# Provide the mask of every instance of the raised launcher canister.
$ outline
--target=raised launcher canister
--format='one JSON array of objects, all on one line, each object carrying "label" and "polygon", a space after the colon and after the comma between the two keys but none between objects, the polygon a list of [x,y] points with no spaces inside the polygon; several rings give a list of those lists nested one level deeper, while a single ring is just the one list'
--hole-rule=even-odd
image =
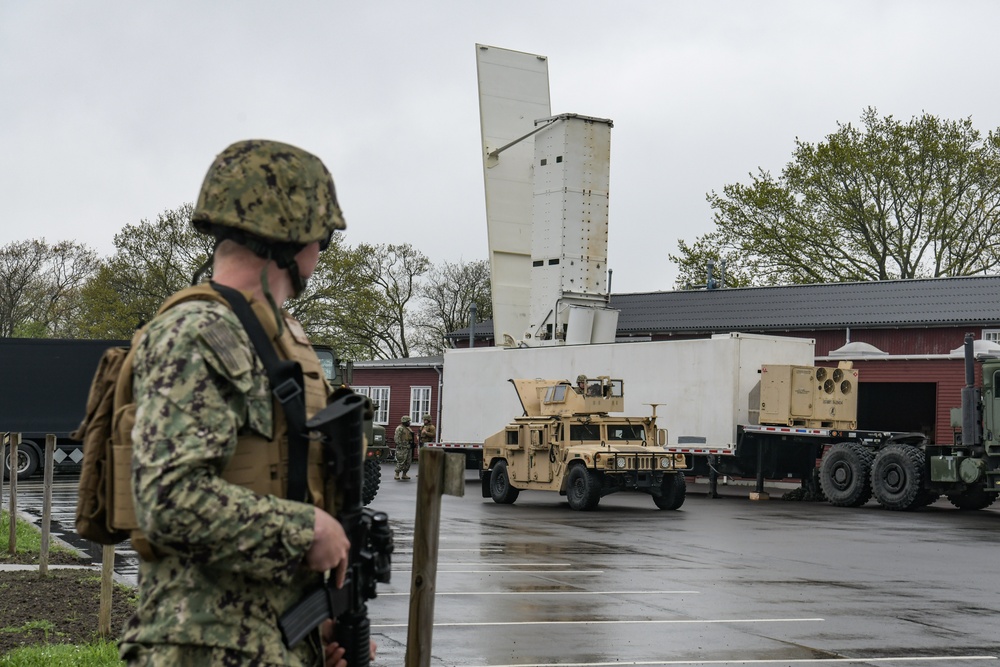
[{"label": "raised launcher canister", "polygon": [[[858,371],[852,368],[851,362],[841,362],[837,368],[781,365],[762,365],[759,389],[759,424],[818,428],[857,429],[857,401]],[[751,416],[755,412],[753,396],[751,396]]]},{"label": "raised launcher canister", "polygon": [[569,416],[579,414],[605,414],[624,411],[623,380],[600,376],[578,381],[577,386],[565,380],[523,379],[511,379],[520,400],[525,416]]}]

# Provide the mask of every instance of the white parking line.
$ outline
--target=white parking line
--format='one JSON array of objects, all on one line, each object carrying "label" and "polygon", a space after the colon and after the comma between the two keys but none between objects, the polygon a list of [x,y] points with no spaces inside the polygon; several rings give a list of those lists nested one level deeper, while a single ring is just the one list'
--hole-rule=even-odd
[{"label": "white parking line", "polygon": [[445,573],[463,573],[486,574],[506,574],[510,573],[519,574],[589,574],[603,574],[605,570],[502,570],[492,569],[490,570],[438,570],[438,574]]},{"label": "white parking line", "polygon": [[[874,658],[833,658],[779,659],[703,660],[687,660],[671,661],[667,660],[598,662],[580,663],[522,663],[506,665],[490,665],[486,667],[601,667],[695,665],[765,665],[769,664],[796,665],[862,663],[876,663],[948,661],[972,661],[997,660],[999,656],[981,655],[971,656],[905,656]],[[460,666],[462,667],[485,667],[478,666]]]},{"label": "white parking line", "polygon": [[[540,562],[538,563],[503,563],[502,566],[507,567],[569,567],[574,564],[571,562]],[[479,566],[483,565],[483,561],[450,561],[437,563],[439,567],[456,566]],[[393,565],[409,565],[411,561],[398,561],[394,559]]]},{"label": "white parking line", "polygon": [[[719,624],[734,623],[823,622],[824,618],[777,618],[773,619],[685,619],[607,620],[547,621],[474,622],[434,623],[434,628],[445,627],[515,626],[538,625],[620,625],[643,624]],[[371,625],[371,629],[380,628],[391,628],[408,627],[406,623],[392,624]],[[531,667],[525,664],[520,667]],[[662,664],[653,662],[648,664]],[[617,664],[630,664],[628,663],[613,663]]]},{"label": "white parking line", "polygon": [[[455,596],[466,595],[475,596],[498,595],[516,595],[521,596],[544,595],[654,595],[687,594],[700,594],[699,591],[680,590],[662,591],[653,591],[646,590],[642,591],[517,591],[493,591],[471,592],[435,592],[435,596]],[[378,597],[403,596],[409,597],[410,593],[380,593]]]}]

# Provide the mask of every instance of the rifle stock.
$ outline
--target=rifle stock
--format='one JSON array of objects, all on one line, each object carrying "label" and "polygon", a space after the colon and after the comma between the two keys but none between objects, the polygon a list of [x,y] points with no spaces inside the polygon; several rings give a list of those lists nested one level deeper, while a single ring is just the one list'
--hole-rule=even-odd
[{"label": "rifle stock", "polygon": [[376,583],[389,583],[391,573],[392,533],[386,514],[363,507],[364,460],[363,425],[362,415],[369,399],[352,392],[345,392],[307,423],[307,429],[320,433],[323,448],[326,484],[325,493],[341,492],[342,504],[337,516],[351,543],[347,572],[344,584],[340,589],[328,572],[325,577],[326,583],[309,592],[282,615],[279,623],[286,645],[291,649],[328,618],[336,618],[335,639],[346,651],[345,657],[350,667],[365,667],[369,665],[370,626],[366,602],[376,597]]}]

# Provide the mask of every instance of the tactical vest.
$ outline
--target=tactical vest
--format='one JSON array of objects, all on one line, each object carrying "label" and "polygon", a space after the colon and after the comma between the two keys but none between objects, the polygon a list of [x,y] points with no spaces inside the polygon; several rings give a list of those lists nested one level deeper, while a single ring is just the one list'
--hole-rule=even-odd
[{"label": "tactical vest", "polygon": [[[115,411],[112,423],[115,444],[112,448],[112,483],[111,524],[114,529],[129,531],[133,546],[144,560],[157,560],[157,554],[138,527],[131,487],[131,434],[135,421],[135,406],[132,383],[133,359],[137,345],[145,333],[144,329],[135,334],[130,351],[124,360],[115,395]],[[278,401],[273,399],[272,439],[247,431],[238,435],[235,452],[222,472],[221,478],[259,494],[285,497],[287,488],[289,452],[285,413]],[[280,359],[299,362],[303,371],[307,419],[326,407],[329,390],[321,365],[299,323],[289,316],[285,316],[280,337],[272,310],[266,302],[250,301],[251,308],[263,326]],[[334,513],[336,499],[323,497],[324,492],[321,448],[318,442],[309,440],[307,485],[314,504]],[[203,284],[179,291],[167,299],[159,309],[158,315],[183,302],[195,300],[215,301],[229,306],[228,302],[209,285]]]}]

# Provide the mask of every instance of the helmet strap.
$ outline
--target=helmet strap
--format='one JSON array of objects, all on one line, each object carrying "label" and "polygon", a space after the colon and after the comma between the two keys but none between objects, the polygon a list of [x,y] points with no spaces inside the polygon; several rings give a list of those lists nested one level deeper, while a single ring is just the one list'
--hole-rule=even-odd
[{"label": "helmet strap", "polygon": [[201,282],[202,276],[214,265],[214,257],[215,251],[223,240],[217,236],[212,250],[205,261],[198,268],[193,275],[190,285],[194,286]]},{"label": "helmet strap", "polygon": [[271,308],[276,321],[278,336],[281,336],[283,332],[283,318],[280,308],[274,298],[269,286],[268,275],[268,265],[266,262],[262,268],[260,277],[263,293]]}]

